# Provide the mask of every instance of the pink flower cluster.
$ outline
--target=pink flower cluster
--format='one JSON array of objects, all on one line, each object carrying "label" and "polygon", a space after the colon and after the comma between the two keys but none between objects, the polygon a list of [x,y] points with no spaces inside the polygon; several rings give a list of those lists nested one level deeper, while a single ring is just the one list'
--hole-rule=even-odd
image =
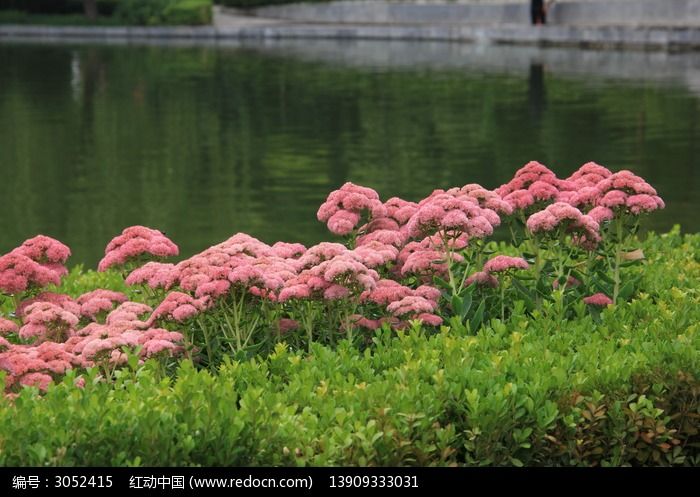
[{"label": "pink flower cluster", "polygon": [[128,262],[141,257],[149,257],[164,258],[178,255],[179,251],[177,246],[160,231],[141,226],[132,226],[124,230],[121,234],[110,241],[105,250],[105,255],[98,265],[98,271],[104,271],[112,267],[124,265]]},{"label": "pink flower cluster", "polygon": [[488,273],[495,273],[506,272],[515,269],[519,269],[523,270],[528,268],[529,266],[528,262],[524,259],[520,257],[512,257],[503,255],[499,255],[492,258],[484,264],[483,270]]},{"label": "pink flower cluster", "polygon": [[491,235],[495,227],[500,224],[500,217],[494,210],[480,207],[479,200],[457,189],[448,191],[436,190],[428,197],[420,202],[417,210],[407,223],[406,230],[409,236],[413,238],[420,238],[442,232],[447,238],[455,238],[463,234],[470,239],[480,239]]},{"label": "pink flower cluster", "polygon": [[11,320],[4,318],[0,317],[0,336],[17,333],[19,330],[19,328],[15,322]]},{"label": "pink flower cluster", "polygon": [[161,320],[173,320],[179,322],[184,322],[196,316],[207,308],[208,298],[202,299],[196,299],[185,293],[173,291],[167,295],[163,301],[156,307],[148,321],[149,325]]},{"label": "pink flower cluster", "polygon": [[588,162],[580,167],[580,168],[565,180],[574,184],[574,190],[578,190],[582,188],[595,186],[603,180],[611,176],[612,172],[608,169],[594,162]]},{"label": "pink flower cluster", "polygon": [[174,264],[157,262],[151,261],[131,272],[128,276],[125,281],[127,285],[133,285],[144,284],[152,288],[161,288],[167,290],[171,288],[175,283],[177,276]]},{"label": "pink flower cluster", "polygon": [[325,222],[332,233],[339,235],[348,235],[356,228],[364,212],[368,212],[371,218],[378,218],[385,217],[387,213],[386,207],[379,199],[379,195],[373,189],[356,185],[349,182],[344,184],[341,188],[330,193],[327,199],[318,210],[317,217],[319,221]]},{"label": "pink flower cluster", "polygon": [[60,282],[60,274],[54,270],[40,264],[24,255],[16,253],[10,253],[0,257],[0,291],[9,294],[16,294],[24,292],[32,288],[40,288],[52,284],[58,285]]},{"label": "pink flower cluster", "polygon": [[[155,321],[157,316],[145,321],[141,319],[151,313],[151,308],[145,304],[125,301],[107,315],[105,324],[93,322],[78,329],[79,320],[76,315],[55,303],[44,301],[36,301],[24,308],[23,326],[17,330],[17,326],[12,320],[0,319],[0,326],[9,333],[18,333],[21,339],[34,341],[29,345],[11,343],[0,336],[0,370],[7,372],[6,389],[10,390],[19,385],[32,385],[44,390],[54,379],[58,379],[69,369],[90,367],[102,362],[118,367],[126,362],[125,348],[134,352],[138,350],[141,361],[156,356],[179,356],[185,351],[180,343],[183,337],[180,333],[154,327],[148,321]],[[91,293],[113,298],[117,297],[102,290]],[[67,299],[61,299],[50,293],[47,298],[68,303]]]},{"label": "pink flower cluster", "polygon": [[353,294],[359,295],[364,290],[372,289],[379,278],[378,273],[361,262],[358,255],[346,249],[341,253],[336,255],[306,269],[301,270],[298,275],[286,281],[284,286],[279,293],[278,300],[282,302],[292,299],[322,298],[329,300],[335,300],[345,298]]},{"label": "pink flower cluster", "polygon": [[599,224],[591,217],[582,213],[575,207],[567,203],[561,202],[556,202],[529,217],[527,221],[527,227],[530,232],[534,234],[549,234],[556,235],[561,230],[566,233],[571,233],[580,245],[590,249],[594,248],[601,239],[599,232]]},{"label": "pink flower cluster", "polygon": [[115,304],[119,304],[127,301],[129,299],[124,293],[102,289],[98,289],[81,295],[77,300],[77,303],[80,307],[80,315],[85,318],[92,321],[97,321],[102,316],[104,316],[114,308]]},{"label": "pink flower cluster", "polygon": [[24,385],[35,386],[42,390],[46,389],[51,382],[62,375],[68,370],[87,366],[82,357],[67,351],[65,343],[59,343],[47,341],[37,345],[20,345],[10,344],[0,355],[0,370],[6,371],[5,388],[9,391],[16,386]]},{"label": "pink flower cluster", "polygon": [[495,288],[499,286],[499,282],[497,278],[490,273],[486,271],[480,271],[472,274],[466,279],[465,284],[468,286],[474,284],[482,287],[489,288]]},{"label": "pink flower cluster", "polygon": [[61,342],[66,340],[80,320],[74,314],[53,303],[45,302],[37,302],[30,305],[24,310],[23,325],[19,331],[19,336],[24,340],[34,339],[38,343],[45,341]]},{"label": "pink flower cluster", "polygon": [[41,292],[35,296],[21,301],[16,310],[15,313],[18,318],[24,318],[27,308],[33,304],[39,302],[45,302],[53,304],[69,312],[78,317],[80,316],[80,305],[72,298],[68,295],[50,292]]},{"label": "pink flower cluster", "polygon": [[596,294],[586,297],[583,300],[586,304],[599,307],[605,307],[613,304],[612,299],[606,295],[602,293],[596,293]]},{"label": "pink flower cluster", "polygon": [[176,356],[181,354],[185,351],[179,343],[183,338],[182,333],[174,332],[160,328],[146,328],[143,322],[137,320],[133,322],[121,321],[117,324],[103,324],[93,323],[85,327],[79,335],[74,335],[65,342],[65,350],[81,358],[85,365],[94,365],[100,363],[107,363],[116,366],[126,364],[127,356],[123,349],[134,351],[140,347],[139,356],[142,360],[161,354],[169,356]]},{"label": "pink flower cluster", "polygon": [[65,264],[71,253],[70,248],[59,241],[44,235],[39,235],[25,241],[21,245],[14,249],[11,253],[17,254],[25,256],[46,268],[55,272],[60,277],[68,273]]},{"label": "pink flower cluster", "polygon": [[629,171],[624,170],[613,174],[597,183],[596,206],[600,206],[615,210],[625,211],[633,215],[638,215],[651,212],[665,207],[663,200],[658,196],[656,190],[648,184],[645,180]]},{"label": "pink flower cluster", "polygon": [[357,326],[372,330],[379,328],[383,323],[388,322],[393,328],[404,328],[409,320],[417,319],[431,326],[439,326],[443,319],[433,313],[438,310],[438,304],[441,294],[439,290],[431,286],[423,285],[415,289],[403,285],[393,280],[383,279],[378,281],[373,289],[367,290],[361,294],[361,301],[365,303],[372,303],[389,312],[391,316],[374,320],[366,318],[360,315],[356,315],[354,321]]},{"label": "pink flower cluster", "polygon": [[553,201],[559,197],[561,191],[573,190],[573,186],[566,181],[558,179],[554,173],[541,163],[532,160],[516,172],[512,180],[496,189],[495,192],[514,209],[525,210],[539,202]]},{"label": "pink flower cluster", "polygon": [[[99,289],[74,299],[67,295],[45,292],[34,295],[35,290],[49,284],[59,284],[70,250],[59,242],[43,235],[31,239],[0,259],[0,291],[25,298],[14,311],[22,326],[11,319],[0,318],[0,368],[9,372],[8,386],[28,384],[43,388],[70,368],[102,364],[120,365],[126,360],[123,348],[140,351],[141,360],[154,355],[180,355],[182,334],[164,329],[196,318],[200,313],[226,311],[219,303],[228,299],[245,304],[245,314],[260,313],[261,304],[271,310],[269,326],[287,334],[300,326],[298,301],[312,300],[334,313],[348,303],[341,320],[347,325],[374,330],[384,324],[403,329],[413,319],[435,327],[443,322],[438,313],[441,291],[429,285],[436,276],[446,276],[451,263],[480,259],[480,240],[491,236],[504,217],[525,220],[530,234],[555,238],[570,234],[574,243],[590,250],[601,240],[601,224],[623,215],[640,215],[663,207],[663,202],[648,182],[628,171],[613,173],[596,163],[586,163],[567,179],[561,179],[539,162],[530,162],[518,171],[510,182],[492,191],[477,184],[437,191],[416,203],[394,197],[383,203],[375,190],[348,183],[330,194],[316,216],[336,235],[356,235],[352,249],[338,243],[323,242],[308,248],[301,244],[281,242],[269,245],[242,232],[176,264],[145,260],[178,255],[178,248],[161,232],[141,226],[129,227],[107,245],[99,271],[131,262],[147,262],[126,277],[127,285],[145,285],[168,293],[154,309],[145,304],[128,301],[125,294]],[[493,288],[499,285],[496,275],[529,268],[523,258],[497,255],[466,279],[466,284]],[[598,293],[583,300],[590,305],[608,305],[610,298]],[[31,344],[13,344],[18,338]]]}]

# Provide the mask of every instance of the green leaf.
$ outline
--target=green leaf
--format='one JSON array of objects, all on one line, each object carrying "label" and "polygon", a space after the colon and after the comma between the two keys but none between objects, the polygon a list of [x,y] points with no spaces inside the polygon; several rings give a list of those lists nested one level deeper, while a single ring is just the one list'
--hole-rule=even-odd
[{"label": "green leaf", "polygon": [[451,304],[453,311],[456,315],[461,316],[464,303],[463,305],[463,300],[457,295],[453,295],[451,300]]},{"label": "green leaf", "polygon": [[515,287],[522,296],[528,310],[534,309],[535,305],[532,296],[531,291],[525,287],[522,283],[516,279],[512,279],[513,286]]},{"label": "green leaf", "polygon": [[623,285],[620,290],[618,296],[619,300],[627,301],[633,294],[635,290],[635,281],[629,281]]},{"label": "green leaf", "polygon": [[463,323],[472,305],[473,299],[471,291],[465,293],[464,297],[462,300],[462,308],[460,312],[460,318]]},{"label": "green leaf", "polygon": [[474,315],[470,321],[470,330],[474,331],[478,330],[482,323],[485,307],[485,300],[482,300],[477,308]]}]

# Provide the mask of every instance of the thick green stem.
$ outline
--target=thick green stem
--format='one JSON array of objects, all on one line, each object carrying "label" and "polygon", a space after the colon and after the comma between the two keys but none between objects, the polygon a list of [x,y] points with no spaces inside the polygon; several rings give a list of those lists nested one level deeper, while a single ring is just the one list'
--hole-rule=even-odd
[{"label": "thick green stem", "polygon": [[453,262],[452,251],[449,242],[448,237],[445,233],[442,238],[443,243],[443,247],[447,257],[447,267],[450,287],[452,291],[452,295],[457,295],[458,291],[456,285],[456,281],[454,276],[453,267]]},{"label": "thick green stem", "polygon": [[213,363],[213,351],[208,331],[208,327],[204,324],[201,318],[197,318],[197,322],[203,333],[205,342],[205,346],[207,350],[207,356],[208,364],[210,368]]},{"label": "thick green stem", "polygon": [[312,302],[306,301],[304,307],[304,315],[302,319],[307,336],[308,343],[307,344],[307,349],[310,354],[313,340],[313,331],[314,311]]},{"label": "thick green stem", "polygon": [[502,322],[505,322],[505,287],[504,282],[501,282],[500,289],[501,319]]},{"label": "thick green stem", "polygon": [[21,302],[21,296],[18,294],[14,294],[12,295],[14,306],[14,312],[17,313],[17,309],[18,309]]},{"label": "thick green stem", "polygon": [[615,252],[615,259],[613,271],[613,278],[614,284],[612,300],[615,304],[618,298],[621,284],[620,271],[621,267],[623,246],[622,239],[622,220],[618,218],[615,220],[616,228],[616,240],[617,244]]}]

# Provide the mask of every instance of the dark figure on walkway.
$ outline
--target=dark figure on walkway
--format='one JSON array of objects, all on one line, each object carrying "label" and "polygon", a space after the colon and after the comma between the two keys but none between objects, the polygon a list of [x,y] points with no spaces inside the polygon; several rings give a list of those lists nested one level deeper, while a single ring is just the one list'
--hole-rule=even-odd
[{"label": "dark figure on walkway", "polygon": [[546,24],[546,13],[545,0],[531,0],[531,19],[533,25],[542,25]]}]

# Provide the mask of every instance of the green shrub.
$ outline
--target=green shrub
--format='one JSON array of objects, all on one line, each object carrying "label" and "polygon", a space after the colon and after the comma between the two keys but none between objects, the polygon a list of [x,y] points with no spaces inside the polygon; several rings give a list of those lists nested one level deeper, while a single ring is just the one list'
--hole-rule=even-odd
[{"label": "green shrub", "polygon": [[211,0],[181,0],[178,2],[174,3],[167,7],[164,14],[168,24],[179,25],[203,25],[210,24],[212,20],[212,9]]},{"label": "green shrub", "polygon": [[[33,13],[36,14],[75,14],[83,12],[83,4],[82,0],[0,0],[0,10],[13,10]],[[117,5],[122,0],[97,0],[98,12],[102,15],[108,16],[113,13]]]},{"label": "green shrub", "polygon": [[116,17],[127,24],[139,25],[186,24],[192,25],[209,24],[212,18],[212,0],[120,0],[115,12]]},{"label": "green shrub", "polygon": [[475,335],[463,326],[431,334],[417,327],[398,333],[386,331],[376,336],[372,347],[362,351],[344,341],[335,349],[314,343],[309,355],[279,343],[271,355],[243,361],[225,360],[216,372],[198,370],[185,360],[171,379],[156,362],[115,372],[114,383],[102,381],[94,369],[87,372],[85,389],[75,388],[76,370],[42,395],[33,388],[24,388],[17,398],[0,400],[0,465],[581,465],[696,465],[700,463],[700,295],[698,291],[700,235],[682,236],[677,232],[648,238],[643,247],[650,261],[641,274],[639,294],[629,302],[603,309],[598,322],[586,313],[578,319],[562,321],[543,315],[532,318],[516,312],[505,322],[492,318]]}]

